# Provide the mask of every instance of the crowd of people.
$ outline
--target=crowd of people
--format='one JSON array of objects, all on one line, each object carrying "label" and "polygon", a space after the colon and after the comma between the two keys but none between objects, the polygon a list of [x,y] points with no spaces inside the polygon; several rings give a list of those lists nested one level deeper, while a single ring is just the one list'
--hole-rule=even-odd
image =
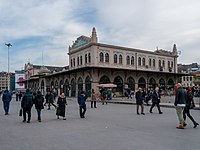
[{"label": "crowd of people", "polygon": [[[23,122],[30,123],[31,119],[31,110],[34,104],[37,114],[37,118],[38,122],[41,122],[41,112],[47,104],[48,110],[50,110],[52,106],[56,108],[56,113],[57,119],[63,118],[63,120],[66,120],[66,110],[67,100],[65,95],[62,91],[58,97],[57,102],[55,102],[55,95],[52,91],[48,90],[46,95],[44,97],[40,91],[34,92],[32,93],[28,88],[22,97],[21,104],[21,110],[23,118]],[[194,94],[193,89],[188,87],[183,89],[182,83],[178,83],[176,87],[175,96],[175,100],[174,104],[177,114],[179,122],[178,129],[183,129],[187,126],[186,121],[186,115],[193,123],[195,129],[199,124],[195,121],[190,112],[190,108],[191,109],[195,107],[194,98],[193,100]],[[144,102],[146,102],[149,106],[148,102],[151,98],[152,104],[149,110],[149,113],[153,113],[153,108],[157,105],[158,113],[163,114],[160,107],[161,97],[161,93],[159,87],[156,87],[154,91],[146,94],[140,86],[135,94],[136,102],[136,111],[137,115],[145,115],[144,108]],[[85,118],[85,114],[87,109],[86,107],[86,103],[88,96],[83,90],[78,97],[77,100],[79,107],[79,112],[80,118]],[[12,96],[7,89],[3,93],[2,98],[5,115],[9,115],[9,109],[10,103],[12,99]],[[102,101],[102,105],[107,104],[107,99],[111,97],[108,96],[108,91],[103,88],[100,91],[99,99]],[[92,89],[91,94],[91,108],[97,108],[97,97],[94,89]],[[129,97],[133,98],[130,91],[128,91]],[[18,101],[17,97],[15,101]],[[138,110],[141,108],[141,111]]]}]

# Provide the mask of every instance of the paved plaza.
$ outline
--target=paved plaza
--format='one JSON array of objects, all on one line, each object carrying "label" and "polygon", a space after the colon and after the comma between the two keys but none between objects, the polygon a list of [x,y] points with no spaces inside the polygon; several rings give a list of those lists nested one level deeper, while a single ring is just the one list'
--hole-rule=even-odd
[{"label": "paved plaza", "polygon": [[[171,108],[161,108],[164,113],[162,115],[158,114],[156,107],[153,114],[148,113],[149,107],[145,107],[146,116],[136,114],[136,106],[134,105],[110,104],[102,106],[99,102],[97,110],[89,108],[89,102],[88,104],[88,108],[85,119],[80,119],[78,113],[78,106],[75,99],[68,100],[67,115],[67,120],[57,120],[55,114],[55,109],[48,110],[45,108],[42,113],[42,122],[38,123],[36,119],[36,112],[33,106],[32,111],[32,119],[30,124],[22,123],[22,118],[18,116],[20,106],[20,102],[12,101],[10,111],[10,115],[6,116],[4,115],[3,108],[0,112],[0,150],[148,150],[200,150],[200,128],[193,129],[193,126],[190,120],[187,120],[188,125],[186,129],[182,130],[175,128],[178,122],[175,109]],[[191,112],[197,122],[200,122],[200,110],[192,110]],[[2,102],[0,102],[0,106],[2,107]]]}]

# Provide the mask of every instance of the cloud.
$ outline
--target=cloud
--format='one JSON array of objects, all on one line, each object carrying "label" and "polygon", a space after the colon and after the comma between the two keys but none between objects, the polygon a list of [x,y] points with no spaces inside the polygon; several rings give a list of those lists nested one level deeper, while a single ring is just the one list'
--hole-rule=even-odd
[{"label": "cloud", "polygon": [[198,53],[199,49],[199,39],[200,32],[199,28],[200,24],[200,12],[199,14],[200,1],[196,0],[187,1],[181,0],[174,1],[174,0],[163,1],[157,0],[108,0],[95,0],[97,1],[89,0],[55,0],[31,0],[27,1],[21,0],[16,1],[12,0],[1,0],[0,7],[0,70],[7,70],[7,49],[4,42],[11,42],[13,45],[10,50],[11,64],[11,70],[21,69],[30,57],[32,63],[37,64],[41,64],[41,53],[44,52],[44,60],[45,65],[57,65],[64,66],[68,65],[68,57],[67,55],[68,47],[78,36],[83,35],[90,36],[92,27],[96,26],[98,36],[100,42],[105,43],[149,50],[154,51],[157,47],[168,50],[172,50],[173,43],[177,43],[177,47],[181,52],[179,61],[183,63],[191,63],[195,61],[199,63],[200,54]]}]

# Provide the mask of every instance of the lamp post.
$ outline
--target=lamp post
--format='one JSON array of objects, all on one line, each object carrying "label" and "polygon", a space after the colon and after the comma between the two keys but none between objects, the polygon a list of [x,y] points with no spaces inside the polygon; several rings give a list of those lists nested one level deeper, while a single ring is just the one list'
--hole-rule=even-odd
[{"label": "lamp post", "polygon": [[9,48],[13,45],[9,43],[5,43],[5,44],[8,48],[8,71],[7,80],[8,90],[10,90],[10,77],[9,66],[10,68],[9,59]]}]

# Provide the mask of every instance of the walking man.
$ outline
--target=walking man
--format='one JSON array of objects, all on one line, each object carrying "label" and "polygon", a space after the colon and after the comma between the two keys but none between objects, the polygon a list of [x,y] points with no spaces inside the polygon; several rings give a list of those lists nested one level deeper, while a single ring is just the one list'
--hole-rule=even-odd
[{"label": "walking man", "polygon": [[145,115],[144,111],[144,107],[143,103],[144,97],[143,98],[142,88],[139,87],[137,92],[136,93],[136,97],[135,95],[137,107],[137,114],[139,115],[140,114],[139,111],[139,105],[141,108],[141,114],[144,115]]},{"label": "walking man", "polygon": [[26,91],[26,92],[23,97],[21,102],[21,106],[23,110],[23,122],[26,122],[26,112],[28,114],[28,118],[27,123],[30,123],[31,117],[31,109],[33,105],[33,96],[30,92],[28,88]]},{"label": "walking man", "polygon": [[38,91],[34,99],[35,108],[37,112],[38,118],[38,122],[41,122],[41,110],[44,109],[44,104],[43,106],[44,100],[44,98],[40,91]]},{"label": "walking man", "polygon": [[12,99],[12,97],[8,90],[9,89],[6,89],[3,94],[2,98],[4,110],[5,111],[5,115],[8,115],[9,111],[10,102]]},{"label": "walking man", "polygon": [[177,114],[179,121],[179,126],[175,127],[178,129],[184,129],[185,125],[186,125],[184,120],[183,117],[183,112],[184,108],[186,105],[186,101],[187,95],[185,89],[184,90],[181,83],[178,83],[177,85],[177,89],[178,89],[175,96],[175,103],[174,103]]},{"label": "walking man", "polygon": [[86,108],[86,103],[87,97],[84,91],[83,90],[78,98],[79,110],[80,114],[80,118],[85,118]]},{"label": "walking man", "polygon": [[152,105],[149,112],[152,113],[153,113],[152,110],[154,107],[156,105],[158,109],[159,114],[162,114],[162,112],[161,112],[159,103],[160,103],[161,96],[159,92],[159,88],[157,87],[156,86],[154,93],[153,91],[152,100]]},{"label": "walking man", "polygon": [[94,104],[94,108],[98,108],[96,106],[96,97],[94,89],[92,89],[91,102],[91,108],[93,108],[93,104]]},{"label": "walking man", "polygon": [[57,107],[54,103],[54,94],[50,91],[48,91],[45,97],[46,100],[45,105],[48,104],[48,110],[50,110],[51,103],[55,108]]}]

